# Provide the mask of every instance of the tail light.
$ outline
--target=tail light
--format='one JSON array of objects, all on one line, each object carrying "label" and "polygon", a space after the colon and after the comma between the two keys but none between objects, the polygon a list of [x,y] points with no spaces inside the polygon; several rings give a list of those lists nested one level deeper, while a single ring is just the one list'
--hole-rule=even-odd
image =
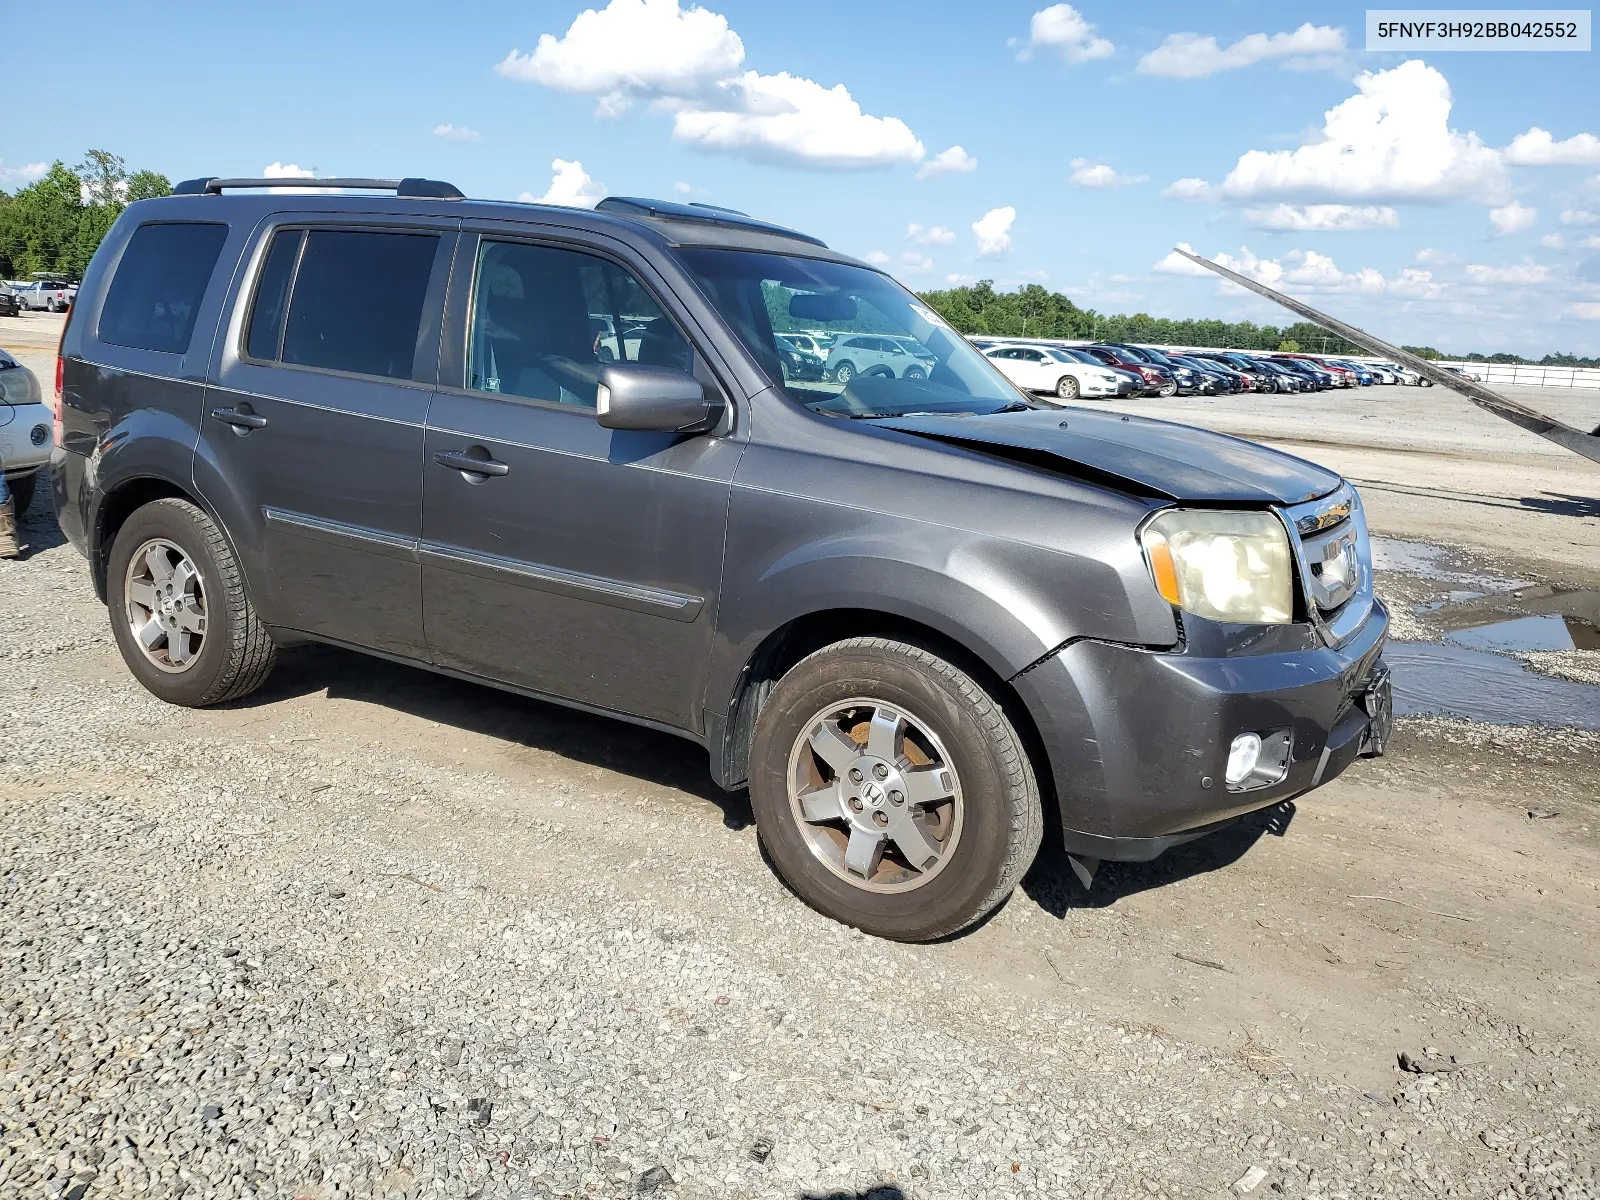
[{"label": "tail light", "polygon": [[76,306],[71,304],[67,311],[57,349],[53,395],[53,400],[50,405],[53,416],[53,434],[54,444],[58,447],[63,445],[64,439],[63,413],[64,405],[64,367],[63,348],[66,333]]}]

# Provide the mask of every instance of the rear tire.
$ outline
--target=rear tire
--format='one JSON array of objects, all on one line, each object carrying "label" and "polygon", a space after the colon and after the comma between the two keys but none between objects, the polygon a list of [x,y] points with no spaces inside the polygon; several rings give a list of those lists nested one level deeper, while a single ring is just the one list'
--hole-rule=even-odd
[{"label": "rear tire", "polygon": [[[800,897],[827,916],[881,937],[913,943],[950,936],[978,922],[1007,899],[1033,860],[1042,839],[1043,820],[1037,781],[1021,740],[999,704],[970,675],[925,648],[885,637],[859,637],[825,647],[800,662],[781,679],[760,712],[751,756],[750,793],[760,835],[780,875]],[[847,868],[857,833],[854,820],[870,835],[883,825],[881,851],[864,876]],[[899,837],[897,823],[913,813],[929,841],[915,844]],[[877,740],[878,718],[901,723],[885,744]],[[821,787],[835,808],[812,816]],[[832,759],[811,752],[826,741]],[[862,779],[849,783],[855,764]],[[874,778],[883,781],[869,797]]]},{"label": "rear tire", "polygon": [[20,519],[29,507],[35,496],[38,474],[36,472],[25,477],[9,481],[8,484],[12,499],[14,515]]},{"label": "rear tire", "polygon": [[1058,381],[1055,388],[1055,395],[1061,400],[1073,400],[1078,398],[1080,390],[1078,380],[1071,376],[1063,376]]},{"label": "rear tire", "polygon": [[[243,575],[221,530],[204,511],[186,500],[167,498],[150,502],[129,516],[117,533],[108,559],[106,591],[114,636],[128,669],[149,692],[166,702],[191,708],[225,703],[258,689],[275,665],[276,646],[257,615],[246,591]],[[158,665],[161,652],[149,653],[134,632],[134,616],[155,611],[139,604],[140,596],[149,590],[147,566],[133,562],[137,554],[147,563],[151,546],[159,547],[168,564],[185,562],[195,573],[190,594],[198,593],[199,605],[189,604],[186,614],[204,616],[198,645],[183,664]]]},{"label": "rear tire", "polygon": [[846,360],[840,362],[834,369],[834,380],[839,383],[848,385],[856,374],[852,361]]}]

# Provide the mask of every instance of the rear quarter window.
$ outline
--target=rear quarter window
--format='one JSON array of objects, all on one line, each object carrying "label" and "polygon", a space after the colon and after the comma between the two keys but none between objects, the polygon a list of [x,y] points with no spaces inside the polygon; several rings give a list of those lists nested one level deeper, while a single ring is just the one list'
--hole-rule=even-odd
[{"label": "rear quarter window", "polygon": [[221,223],[153,223],[140,226],[131,237],[119,263],[103,304],[98,327],[98,340],[109,344],[175,354],[188,352],[200,304],[229,230]]}]

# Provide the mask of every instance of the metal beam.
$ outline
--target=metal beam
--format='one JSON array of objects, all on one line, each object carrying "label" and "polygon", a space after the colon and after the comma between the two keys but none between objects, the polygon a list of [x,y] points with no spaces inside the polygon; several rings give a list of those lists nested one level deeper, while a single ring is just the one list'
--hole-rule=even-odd
[{"label": "metal beam", "polygon": [[1383,356],[1414,371],[1424,378],[1464,396],[1472,403],[1520,427],[1600,464],[1600,426],[1590,433],[1572,427],[1503,396],[1483,385],[1455,374],[1355,327],[1327,315],[1298,300],[1282,294],[1267,286],[1180,247],[1174,249],[1177,253],[1239,285],[1263,296],[1373,354]]}]

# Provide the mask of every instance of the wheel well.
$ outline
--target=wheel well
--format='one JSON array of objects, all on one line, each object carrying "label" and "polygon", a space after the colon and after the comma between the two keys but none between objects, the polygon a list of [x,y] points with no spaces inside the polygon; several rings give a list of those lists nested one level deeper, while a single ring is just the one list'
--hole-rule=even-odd
[{"label": "wheel well", "polygon": [[91,563],[94,586],[102,603],[106,598],[106,567],[110,549],[122,524],[138,509],[156,500],[167,498],[182,499],[198,505],[196,498],[182,488],[165,479],[145,477],[127,481],[108,494],[102,502],[92,543]]},{"label": "wheel well", "polygon": [[747,778],[749,754],[759,713],[774,685],[798,662],[823,647],[858,636],[883,636],[916,644],[936,653],[971,676],[999,703],[1021,738],[1033,764],[1047,818],[1055,810],[1053,776],[1035,721],[1013,687],[984,661],[951,637],[919,622],[891,614],[865,609],[832,609],[809,614],[790,621],[767,636],[747,663],[729,710],[723,746],[712,748],[715,763],[720,757],[719,782],[730,788],[741,787]]}]

